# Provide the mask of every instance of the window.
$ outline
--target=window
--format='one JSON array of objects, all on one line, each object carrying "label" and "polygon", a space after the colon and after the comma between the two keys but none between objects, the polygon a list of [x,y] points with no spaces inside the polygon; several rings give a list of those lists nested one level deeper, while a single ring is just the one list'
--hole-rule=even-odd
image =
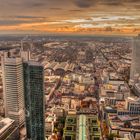
[{"label": "window", "polygon": [[66,130],[72,130],[72,127],[67,127]]},{"label": "window", "polygon": [[93,128],[93,131],[98,131],[98,128]]},{"label": "window", "polygon": [[71,136],[65,136],[65,140],[72,140]]}]

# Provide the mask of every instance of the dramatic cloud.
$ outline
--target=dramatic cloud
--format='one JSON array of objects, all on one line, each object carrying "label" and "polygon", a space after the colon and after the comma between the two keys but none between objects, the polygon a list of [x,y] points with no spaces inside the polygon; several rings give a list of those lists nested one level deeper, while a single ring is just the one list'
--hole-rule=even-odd
[{"label": "dramatic cloud", "polygon": [[0,0],[0,31],[6,31],[8,30],[13,32],[19,30],[17,31],[42,32],[95,32],[93,31],[102,32],[125,32],[138,33],[140,28],[140,0]]},{"label": "dramatic cloud", "polygon": [[[11,20],[5,19],[7,20],[0,20],[0,26],[4,26],[3,25],[7,26],[20,24],[24,22],[23,20]],[[28,23],[29,23],[29,22],[28,21]]]},{"label": "dramatic cloud", "polygon": [[46,17],[33,16],[26,16],[22,15],[24,16],[21,15],[19,16],[15,16],[15,18],[24,19],[44,19]]},{"label": "dramatic cloud", "polygon": [[116,6],[117,5],[122,5],[123,4],[123,0],[101,0],[101,4],[110,5]]},{"label": "dramatic cloud", "polygon": [[96,4],[98,1],[96,0],[74,0],[75,4],[79,7],[83,8],[87,8],[92,6]]},{"label": "dramatic cloud", "polygon": [[81,25],[76,25],[75,28],[91,28],[96,27],[91,24],[79,24]]}]

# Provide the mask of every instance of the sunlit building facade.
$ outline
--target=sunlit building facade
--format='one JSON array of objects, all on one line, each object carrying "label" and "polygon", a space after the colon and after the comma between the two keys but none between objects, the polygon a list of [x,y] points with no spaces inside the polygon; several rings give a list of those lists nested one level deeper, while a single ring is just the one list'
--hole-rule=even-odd
[{"label": "sunlit building facade", "polygon": [[11,58],[8,56],[4,56],[2,61],[2,65],[3,81],[4,98],[5,116],[11,119],[15,120],[15,122],[17,126],[21,126],[25,121],[24,108],[24,97],[23,80],[23,63],[21,58]]}]

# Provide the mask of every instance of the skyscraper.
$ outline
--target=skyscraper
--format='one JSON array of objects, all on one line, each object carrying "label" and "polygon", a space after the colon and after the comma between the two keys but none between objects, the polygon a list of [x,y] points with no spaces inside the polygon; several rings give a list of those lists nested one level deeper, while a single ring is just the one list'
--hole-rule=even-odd
[{"label": "skyscraper", "polygon": [[137,73],[140,77],[140,35],[136,36],[138,37],[134,37],[133,42],[133,46],[132,50],[133,50],[132,54],[132,58],[131,73],[130,78],[133,79],[134,79],[135,75],[137,75]]},{"label": "skyscraper", "polygon": [[31,54],[30,53],[29,49],[25,51],[23,45],[23,41],[21,41],[21,45],[20,54],[23,60],[25,61],[29,61],[30,59]]},{"label": "skyscraper", "polygon": [[43,66],[36,62],[32,62],[30,61],[28,62],[23,64],[24,70],[24,92],[25,104],[26,126],[27,134],[27,138],[31,140],[43,140],[45,139],[44,122],[44,89],[43,80]]},{"label": "skyscraper", "polygon": [[14,120],[15,120],[17,126],[21,126],[24,122],[25,121],[24,110],[24,97],[23,80],[23,63],[21,58],[10,58],[7,54],[7,56],[5,55],[2,59],[2,64],[3,82],[4,97],[5,117],[8,117]]}]

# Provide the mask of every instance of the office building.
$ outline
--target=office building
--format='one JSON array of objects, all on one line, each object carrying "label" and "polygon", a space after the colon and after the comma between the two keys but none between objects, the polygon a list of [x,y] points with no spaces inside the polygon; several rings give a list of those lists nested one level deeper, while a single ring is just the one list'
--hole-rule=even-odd
[{"label": "office building", "polygon": [[131,73],[130,78],[133,79],[134,79],[135,76],[138,75],[140,76],[140,35],[136,36],[138,37],[134,37],[133,42],[133,46],[132,50],[133,50],[132,54],[132,58]]},{"label": "office building", "polygon": [[29,61],[30,59],[31,54],[30,53],[29,49],[25,51],[24,49],[24,45],[23,41],[21,41],[21,45],[20,54],[21,58],[25,61]]},{"label": "office building", "polygon": [[27,138],[31,140],[43,140],[45,139],[44,122],[44,89],[43,70],[43,66],[36,62],[34,62],[28,61],[28,62],[23,64],[24,70],[24,92],[25,104],[26,126],[27,134]]},{"label": "office building", "polygon": [[4,55],[2,59],[2,64],[3,82],[4,98],[5,116],[11,119],[15,120],[15,122],[17,126],[21,126],[24,122],[25,121],[24,110],[24,99],[23,78],[23,63],[21,58],[11,58],[7,55]]},{"label": "office building", "polygon": [[131,113],[129,114],[138,114],[139,116],[140,112],[140,98],[136,98],[128,97],[126,100],[125,108]]},{"label": "office building", "polygon": [[84,115],[80,114],[82,115],[68,115],[66,118],[64,131],[63,138],[65,140],[100,140],[101,136],[101,132],[98,119],[96,115]]},{"label": "office building", "polygon": [[30,51],[25,51],[21,50],[21,53],[20,51],[22,59],[25,61],[29,61],[30,59]]},{"label": "office building", "polygon": [[76,135],[77,123],[77,116],[75,115],[68,115],[66,118],[64,131],[63,138],[65,140],[72,140],[76,139]]}]

